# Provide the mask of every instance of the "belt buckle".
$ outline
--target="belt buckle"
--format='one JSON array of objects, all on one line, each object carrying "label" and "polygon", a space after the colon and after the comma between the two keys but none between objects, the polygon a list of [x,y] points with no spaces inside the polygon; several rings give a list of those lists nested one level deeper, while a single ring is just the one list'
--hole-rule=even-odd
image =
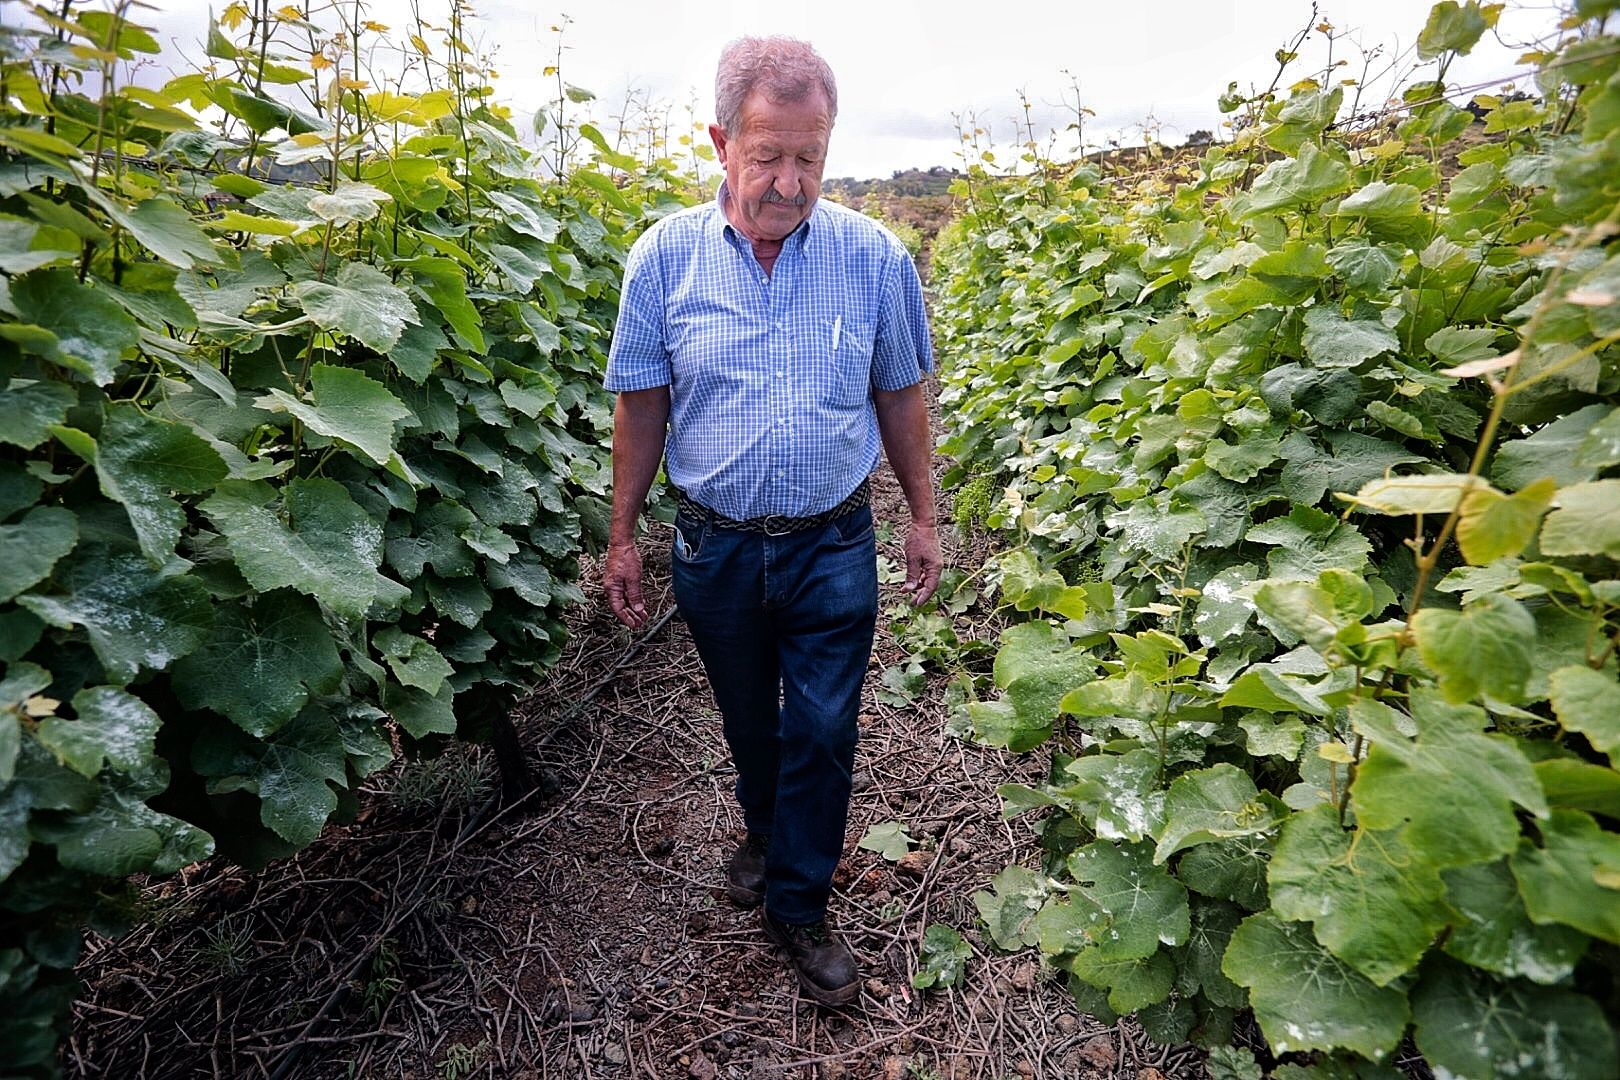
[{"label": "belt buckle", "polygon": [[776,537],[786,535],[793,531],[791,524],[792,519],[781,515],[768,515],[761,520],[760,525],[766,536]]}]

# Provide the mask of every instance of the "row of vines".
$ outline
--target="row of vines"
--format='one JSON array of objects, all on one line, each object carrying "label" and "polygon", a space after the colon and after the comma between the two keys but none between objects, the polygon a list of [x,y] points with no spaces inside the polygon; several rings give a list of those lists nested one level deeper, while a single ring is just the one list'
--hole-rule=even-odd
[{"label": "row of vines", "polygon": [[[1620,951],[1620,153],[1620,38],[1604,31],[1614,0],[1581,0],[1522,92],[1451,99],[1445,71],[1492,26],[1501,5],[1436,6],[1416,46],[1428,69],[1387,120],[1343,128],[1343,87],[1308,78],[1283,95],[1222,101],[1251,120],[1199,159],[1121,181],[1090,165],[996,178],[977,168],[962,189],[968,208],[936,248],[946,424],[960,519],[983,521],[1009,542],[992,570],[1007,608],[1023,614],[999,641],[992,694],[963,706],[962,726],[987,745],[1050,754],[1046,783],[1002,789],[1007,817],[1025,815],[1040,839],[1040,866],[1009,866],[976,901],[997,946],[1036,949],[1064,974],[1080,1009],[1099,1016],[1134,1013],[1154,1038],[1219,1046],[1211,1064],[1232,1077],[1399,1077],[1391,1063],[1414,1046],[1439,1076],[1603,1079],[1617,1075]],[[1232,1047],[1234,1022],[1251,1009],[1272,1059]]]},{"label": "row of vines", "polygon": [[686,199],[672,165],[637,166],[587,125],[571,134],[596,146],[594,164],[551,180],[491,94],[487,67],[466,43],[462,9],[395,33],[352,9],[322,16],[262,2],[229,4],[207,34],[205,66],[151,85],[160,43],[119,4],[99,11],[66,2],[0,32],[0,769],[0,1065],[7,1075],[51,1074],[84,925],[112,931],[131,914],[130,874],[167,874],[216,850],[251,866],[296,850],[354,810],[357,786],[397,754],[433,752],[451,736],[473,736],[558,657],[582,545],[605,533],[610,405],[600,384],[623,258],[635,229]]}]

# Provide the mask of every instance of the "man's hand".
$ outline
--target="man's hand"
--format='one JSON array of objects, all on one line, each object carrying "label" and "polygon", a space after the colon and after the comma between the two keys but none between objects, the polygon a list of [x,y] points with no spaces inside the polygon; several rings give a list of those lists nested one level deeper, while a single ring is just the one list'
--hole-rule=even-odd
[{"label": "man's hand", "polygon": [[930,599],[938,586],[943,566],[943,559],[936,526],[913,522],[908,531],[905,546],[907,576],[903,588],[913,606],[920,606]]},{"label": "man's hand", "polygon": [[612,612],[621,623],[633,630],[639,629],[647,623],[647,613],[642,594],[642,561],[634,543],[624,544],[610,544],[604,563],[604,586]]}]

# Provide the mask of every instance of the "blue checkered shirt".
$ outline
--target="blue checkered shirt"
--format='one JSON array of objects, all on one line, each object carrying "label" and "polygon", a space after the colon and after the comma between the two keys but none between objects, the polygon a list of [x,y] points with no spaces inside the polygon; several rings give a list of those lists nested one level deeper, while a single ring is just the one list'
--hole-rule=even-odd
[{"label": "blue checkered shirt", "polygon": [[613,393],[670,386],[671,412],[665,467],[671,481],[699,503],[727,517],[806,516],[832,508],[877,466],[880,438],[871,390],[899,390],[918,382],[933,362],[921,285],[909,255],[891,232],[859,213],[822,199],[785,243],[768,277],[754,258],[748,239],[728,223],[721,206],[728,195],[723,184],[716,200],[663,218],[638,239],[629,256],[605,385]]}]

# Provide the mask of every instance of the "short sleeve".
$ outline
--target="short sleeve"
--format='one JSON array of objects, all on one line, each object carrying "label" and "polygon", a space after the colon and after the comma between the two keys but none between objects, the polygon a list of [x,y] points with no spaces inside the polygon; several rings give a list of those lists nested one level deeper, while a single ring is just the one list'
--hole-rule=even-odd
[{"label": "short sleeve", "polygon": [[903,389],[920,381],[922,374],[933,370],[933,353],[921,283],[912,259],[902,248],[885,275],[874,344],[872,383],[877,389],[888,391]]},{"label": "short sleeve", "polygon": [[633,247],[627,260],[618,315],[611,344],[605,386],[609,392],[635,391],[667,385],[671,382],[671,365],[664,338],[664,301],[654,231],[648,231]]}]

